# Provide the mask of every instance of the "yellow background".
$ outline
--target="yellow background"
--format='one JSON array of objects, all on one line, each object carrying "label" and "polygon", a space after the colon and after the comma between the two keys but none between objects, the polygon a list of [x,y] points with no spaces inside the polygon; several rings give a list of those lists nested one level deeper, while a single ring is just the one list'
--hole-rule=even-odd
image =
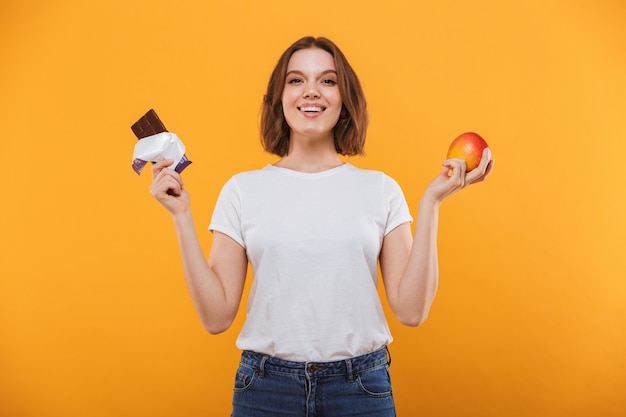
[{"label": "yellow background", "polygon": [[137,177],[129,167],[135,140],[128,126],[153,106],[168,127],[184,140],[193,163],[184,174],[204,247],[211,242],[206,229],[219,188],[230,175],[274,161],[258,144],[258,116],[265,85],[278,56],[293,40],[308,34],[328,36],[340,45],[361,77],[369,101],[372,120],[365,158],[351,158],[354,165],[386,171],[402,185],[414,215],[423,189],[439,169],[451,140],[463,131],[476,130],[492,145],[496,167],[488,181],[451,198],[442,206],[440,236],[441,285],[429,320],[419,329],[404,328],[389,316],[394,336],[392,373],[399,416],[577,416],[614,417],[626,415],[626,201],[624,181],[626,146],[626,5],[622,0],[546,1],[291,1],[4,1],[0,5],[0,182],[2,186],[0,226],[0,415],[12,417],[228,416],[238,354],[234,342],[244,315],[220,337],[206,334],[196,318],[183,282],[173,227],[167,214],[149,195],[150,172]]}]

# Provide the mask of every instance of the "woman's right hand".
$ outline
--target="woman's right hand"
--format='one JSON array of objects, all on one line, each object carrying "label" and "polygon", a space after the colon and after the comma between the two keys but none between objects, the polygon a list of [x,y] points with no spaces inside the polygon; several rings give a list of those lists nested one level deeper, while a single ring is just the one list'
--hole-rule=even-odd
[{"label": "woman's right hand", "polygon": [[153,177],[153,181],[150,187],[150,194],[158,201],[173,215],[184,212],[189,211],[189,197],[184,187],[181,175],[172,169],[167,169],[175,162],[171,159],[165,159],[154,164],[152,168]]}]

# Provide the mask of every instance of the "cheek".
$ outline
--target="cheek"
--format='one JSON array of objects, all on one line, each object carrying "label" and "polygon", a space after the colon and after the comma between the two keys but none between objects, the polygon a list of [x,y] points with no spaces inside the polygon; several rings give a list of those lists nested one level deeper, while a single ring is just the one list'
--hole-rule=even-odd
[{"label": "cheek", "polygon": [[281,103],[281,111],[287,125],[292,126],[292,120],[294,117],[294,109],[292,105],[289,105],[289,99],[283,96]]},{"label": "cheek", "polygon": [[344,110],[343,102],[340,96],[338,94],[335,98],[334,103],[335,103],[334,107],[336,111],[338,117]]},{"label": "cheek", "polygon": [[282,102],[286,104],[293,103],[299,97],[299,93],[298,92],[293,90],[294,89],[287,89],[283,91],[281,98]]},{"label": "cheek", "polygon": [[343,106],[343,101],[339,92],[336,92],[336,93],[332,95],[332,97],[327,98],[332,101],[336,107],[338,107],[341,109]]}]

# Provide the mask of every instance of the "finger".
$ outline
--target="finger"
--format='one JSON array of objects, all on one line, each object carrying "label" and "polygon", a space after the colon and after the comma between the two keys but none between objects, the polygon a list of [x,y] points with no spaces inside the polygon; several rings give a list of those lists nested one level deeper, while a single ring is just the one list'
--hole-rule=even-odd
[{"label": "finger", "polygon": [[481,173],[481,174],[484,173],[488,164],[491,159],[491,151],[488,147],[483,150],[480,162],[479,163],[475,170]]},{"label": "finger", "polygon": [[165,176],[153,184],[150,191],[151,191],[152,196],[159,200],[167,198],[166,195],[178,197],[182,194],[182,190],[183,188],[179,181],[177,181],[174,177],[170,176]]},{"label": "finger", "polygon": [[160,185],[166,182],[171,184],[176,183],[178,187],[182,189],[184,185],[182,177],[179,173],[172,169],[167,168],[172,164],[167,165],[167,163],[165,163],[166,166],[161,165],[158,172],[153,180],[153,185],[156,187],[160,187]]},{"label": "finger", "polygon": [[446,178],[452,176],[453,171],[451,167],[448,166],[444,163],[442,163],[442,169],[440,173],[441,176],[445,176]]},{"label": "finger", "polygon": [[174,163],[174,159],[163,159],[163,160],[156,162],[152,167],[153,178],[157,176],[162,170],[168,167]]},{"label": "finger", "polygon": [[474,183],[480,182],[485,180],[490,174],[493,169],[495,162],[494,160],[490,160],[488,164],[484,174],[477,179]]},{"label": "finger", "polygon": [[443,162],[443,165],[450,169],[449,175],[451,183],[460,187],[464,186],[466,174],[466,160],[459,158],[453,158]]},{"label": "finger", "polygon": [[477,182],[484,180],[486,178],[487,170],[490,165],[491,159],[491,150],[488,148],[484,148],[481,159],[478,166],[468,174],[466,178],[468,185]]},{"label": "finger", "polygon": [[165,176],[167,179],[167,184],[169,185],[168,189],[167,194],[176,196],[180,196],[184,187],[184,185],[181,176],[177,173],[167,168]]},{"label": "finger", "polygon": [[179,173],[172,169],[165,169],[168,167],[165,167],[160,170],[155,179],[156,180],[161,180],[169,177],[170,178],[178,182],[179,183],[181,188],[184,186],[183,180],[181,175]]},{"label": "finger", "polygon": [[495,163],[496,162],[492,159],[490,154],[488,159],[486,165],[484,172],[483,178],[486,178],[491,172]]}]

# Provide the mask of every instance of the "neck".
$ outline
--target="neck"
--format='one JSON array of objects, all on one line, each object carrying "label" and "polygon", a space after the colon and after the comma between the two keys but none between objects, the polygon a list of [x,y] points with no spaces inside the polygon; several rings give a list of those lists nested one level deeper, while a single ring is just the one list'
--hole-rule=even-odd
[{"label": "neck", "polygon": [[290,142],[289,152],[276,163],[274,165],[278,167],[286,168],[298,171],[311,173],[320,172],[342,165],[344,163],[340,158],[335,149],[334,140],[332,136],[325,140],[315,139],[309,139],[301,137],[296,138],[292,136]]},{"label": "neck", "polygon": [[309,154],[299,155],[293,155],[291,154],[284,157],[274,164],[276,167],[286,168],[300,172],[313,173],[322,172],[339,166],[345,164],[336,153],[332,156],[321,158]]}]

